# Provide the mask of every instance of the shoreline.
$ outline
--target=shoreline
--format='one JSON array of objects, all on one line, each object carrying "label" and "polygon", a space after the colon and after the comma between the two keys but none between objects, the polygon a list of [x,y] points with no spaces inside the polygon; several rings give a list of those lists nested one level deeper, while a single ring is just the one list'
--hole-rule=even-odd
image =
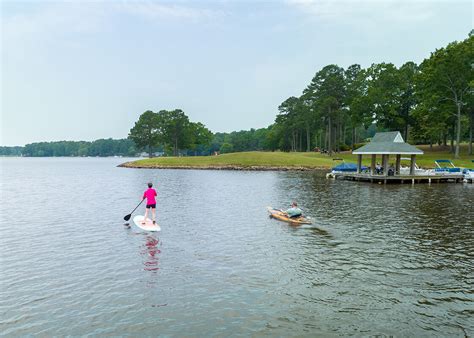
[{"label": "shoreline", "polygon": [[201,166],[185,165],[140,165],[133,162],[127,162],[120,164],[116,167],[139,169],[169,169],[192,170],[221,170],[244,171],[313,171],[330,170],[330,168],[324,167],[287,166],[250,166],[228,165],[205,165]]},{"label": "shoreline", "polygon": [[[352,163],[358,162],[356,156],[349,153],[339,153],[332,156],[311,152],[294,153],[278,152],[259,152],[241,152],[224,154],[217,156],[161,157],[142,159],[125,158],[117,167],[143,169],[167,169],[212,170],[255,171],[329,171],[335,166],[344,161]],[[417,163],[420,168],[434,168],[434,159],[441,158],[452,159],[448,154],[438,152],[432,153],[426,152],[421,159],[417,159]],[[471,166],[470,156],[463,156],[462,159],[454,159],[455,166],[467,168]],[[370,165],[370,158],[367,157],[362,160],[362,165]],[[337,159],[332,157],[337,155]]]}]

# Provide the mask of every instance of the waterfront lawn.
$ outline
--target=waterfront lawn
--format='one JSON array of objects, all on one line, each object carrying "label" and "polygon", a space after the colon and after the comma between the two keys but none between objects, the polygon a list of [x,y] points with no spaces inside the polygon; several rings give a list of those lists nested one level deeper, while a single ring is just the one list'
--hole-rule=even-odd
[{"label": "waterfront lawn", "polygon": [[[347,152],[334,154],[330,156],[323,154],[312,152],[267,152],[253,151],[225,154],[216,156],[160,157],[135,161],[131,162],[131,166],[142,167],[235,167],[247,168],[248,167],[275,167],[296,168],[300,167],[311,168],[330,168],[342,162],[333,159],[340,158],[348,162],[357,163],[357,156]],[[470,161],[474,159],[474,156],[467,156],[467,145],[461,148],[461,159],[454,159],[454,155],[444,148],[435,147],[431,151],[428,146],[418,146],[426,153],[417,157],[416,162],[421,167],[426,169],[435,167],[434,159],[449,159],[453,161],[454,165],[461,167],[473,168],[474,164]],[[363,165],[370,166],[370,156],[363,156]],[[389,163],[395,163],[395,157],[391,156]],[[402,161],[402,165],[409,166],[409,161]],[[381,156],[378,156],[376,161],[381,162]]]},{"label": "waterfront lawn", "polygon": [[178,167],[182,166],[201,167],[285,167],[329,168],[333,166],[334,162],[331,157],[317,153],[308,153],[300,152],[296,153],[276,152],[267,152],[253,151],[251,152],[243,152],[224,154],[216,156],[160,157],[135,161],[131,164],[141,167],[152,167],[156,166],[165,167]]}]

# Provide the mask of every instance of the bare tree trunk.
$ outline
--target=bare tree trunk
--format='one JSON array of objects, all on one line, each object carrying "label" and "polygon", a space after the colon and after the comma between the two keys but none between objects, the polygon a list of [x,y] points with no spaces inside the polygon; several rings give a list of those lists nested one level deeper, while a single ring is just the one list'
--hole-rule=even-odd
[{"label": "bare tree trunk", "polygon": [[291,134],[290,145],[290,151],[293,152],[294,138],[294,132],[293,130]]},{"label": "bare tree trunk", "polygon": [[309,152],[311,147],[311,139],[309,126],[307,126],[306,131],[306,136],[307,144],[306,151]]},{"label": "bare tree trunk", "polygon": [[345,136],[346,128],[344,124],[345,123],[341,123],[340,140],[340,145],[345,145]]},{"label": "bare tree trunk", "polygon": [[344,124],[343,127],[342,140],[342,144],[346,145],[345,140],[346,140],[347,130],[347,125]]},{"label": "bare tree trunk", "polygon": [[292,151],[292,135],[291,133],[290,140],[290,151]]},{"label": "bare tree trunk", "polygon": [[461,103],[459,100],[457,103],[457,119],[456,138],[455,157],[455,158],[459,158],[459,148],[460,144],[461,126]]},{"label": "bare tree trunk", "polygon": [[324,139],[325,137],[324,143],[324,147],[327,152],[329,148],[329,137],[328,139],[329,132],[327,126],[324,133]]},{"label": "bare tree trunk", "polygon": [[451,148],[450,152],[454,154],[455,149],[454,148],[454,130],[451,134],[450,144],[450,148]]},{"label": "bare tree trunk", "polygon": [[351,145],[351,149],[354,150],[355,144],[355,130],[356,130],[354,126],[352,126],[352,130]]},{"label": "bare tree trunk", "polygon": [[303,148],[302,143],[303,134],[301,131],[299,134],[299,150],[301,153]]},{"label": "bare tree trunk", "polygon": [[342,127],[341,129],[342,123],[338,121],[337,125],[336,126],[336,142],[337,152],[340,152],[341,139],[341,135]]},{"label": "bare tree trunk", "polygon": [[328,125],[328,141],[329,139],[328,146],[328,151],[329,155],[332,155],[332,131],[331,114],[331,110],[329,107]]},{"label": "bare tree trunk", "polygon": [[474,120],[474,111],[471,111],[470,118],[469,138],[469,155],[473,155],[473,138]]}]

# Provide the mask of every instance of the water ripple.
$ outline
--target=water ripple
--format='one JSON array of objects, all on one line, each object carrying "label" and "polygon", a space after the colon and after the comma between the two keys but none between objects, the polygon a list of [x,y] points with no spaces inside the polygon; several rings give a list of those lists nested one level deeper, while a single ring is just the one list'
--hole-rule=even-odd
[{"label": "water ripple", "polygon": [[[325,180],[324,173],[272,172],[246,172],[120,169],[115,167],[122,159],[2,159],[0,245],[0,333],[6,336],[80,336],[84,335],[139,336],[368,336],[471,336],[474,332],[472,323],[474,295],[474,216],[472,186],[459,184],[399,186]],[[121,218],[137,204],[146,182],[155,181],[158,192],[158,220],[163,230],[157,234],[143,232],[134,227],[124,227]],[[284,207],[295,199],[314,220],[314,225],[295,227],[267,218],[265,207],[269,205]],[[28,210],[23,210],[24,186],[29,187]]]}]

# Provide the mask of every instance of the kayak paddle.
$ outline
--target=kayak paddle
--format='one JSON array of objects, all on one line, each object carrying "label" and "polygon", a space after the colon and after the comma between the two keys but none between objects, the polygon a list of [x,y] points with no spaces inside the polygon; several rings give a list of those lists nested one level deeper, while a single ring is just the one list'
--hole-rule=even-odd
[{"label": "kayak paddle", "polygon": [[124,215],[124,220],[127,221],[131,218],[131,214],[138,208],[145,199],[141,199],[143,200],[133,209],[131,213],[125,216]]}]

